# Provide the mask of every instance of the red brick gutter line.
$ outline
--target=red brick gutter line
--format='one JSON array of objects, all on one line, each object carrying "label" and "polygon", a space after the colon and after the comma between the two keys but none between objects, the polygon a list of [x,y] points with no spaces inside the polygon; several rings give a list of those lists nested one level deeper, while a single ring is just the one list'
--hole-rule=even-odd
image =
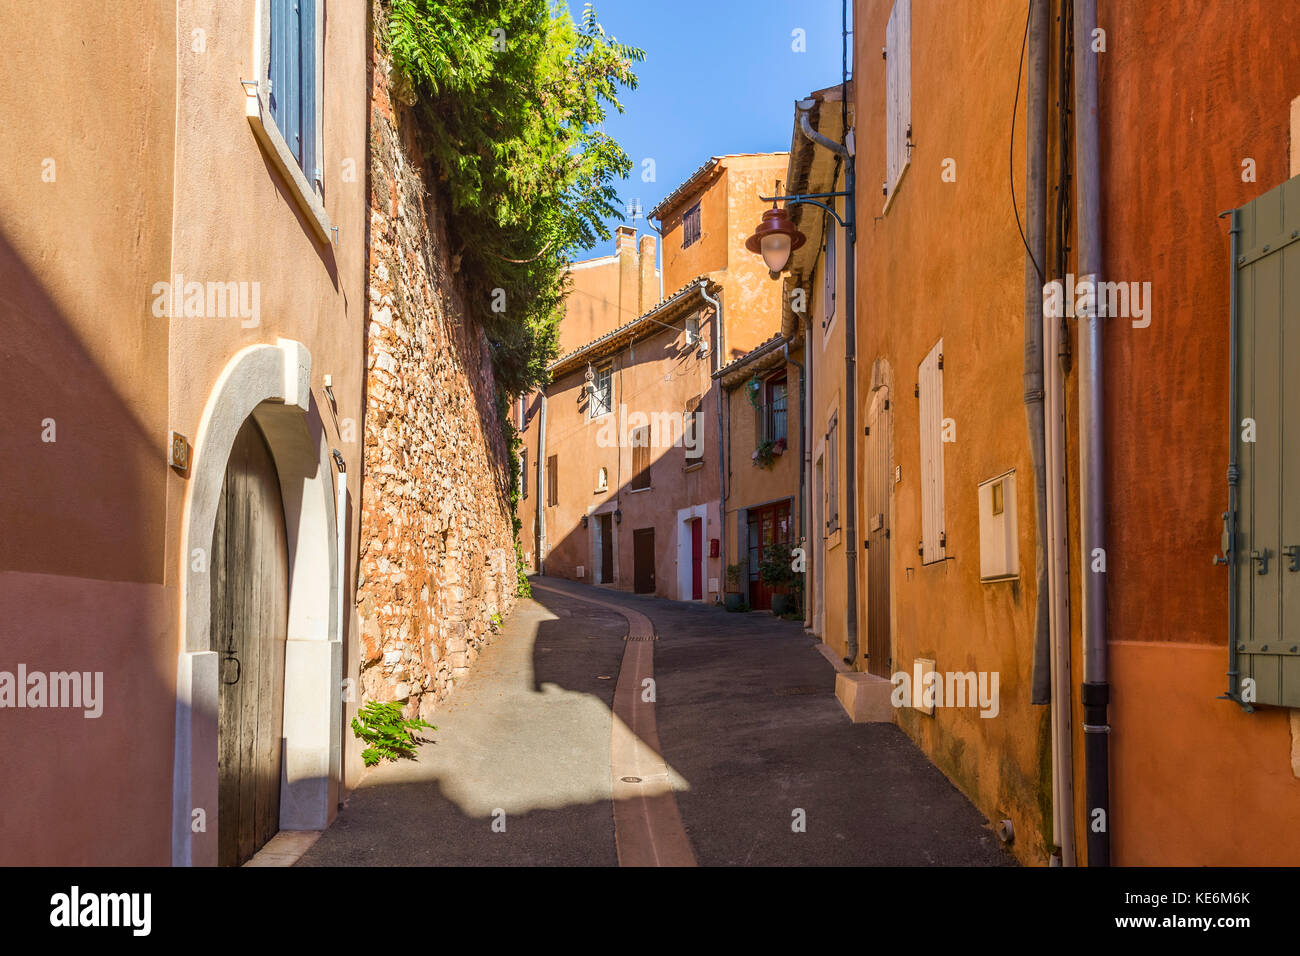
[{"label": "red brick gutter line", "polygon": [[661,755],[653,700],[643,700],[648,680],[653,680],[654,629],[650,619],[638,611],[541,584],[534,579],[531,586],[616,611],[628,620],[628,633],[614,696],[611,736],[611,778],[616,847],[620,866],[693,866],[698,865],[678,811],[669,768]]}]

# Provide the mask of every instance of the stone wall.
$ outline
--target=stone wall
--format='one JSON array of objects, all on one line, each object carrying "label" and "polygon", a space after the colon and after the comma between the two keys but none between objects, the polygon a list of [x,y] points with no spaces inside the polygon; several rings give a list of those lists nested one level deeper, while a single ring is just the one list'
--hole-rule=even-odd
[{"label": "stone wall", "polygon": [[459,259],[450,247],[440,196],[418,146],[410,109],[390,95],[390,63],[376,43],[371,68],[369,302],[358,610],[361,626],[361,699],[406,700],[408,714],[428,717],[468,674],[479,651],[492,636],[491,615],[505,616],[514,604],[516,573],[508,494],[507,450],[501,434],[487,341],[480,328],[467,318],[455,274]]}]

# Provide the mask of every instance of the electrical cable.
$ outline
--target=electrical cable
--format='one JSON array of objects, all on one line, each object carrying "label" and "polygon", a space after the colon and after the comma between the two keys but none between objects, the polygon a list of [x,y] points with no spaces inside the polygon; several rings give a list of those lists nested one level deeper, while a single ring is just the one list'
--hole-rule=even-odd
[{"label": "electrical cable", "polygon": [[1009,153],[1009,180],[1013,209],[1019,234],[1026,252],[1034,266],[1041,287],[1044,283],[1043,272],[1028,245],[1020,220],[1014,188],[1014,152],[1016,119],[1018,111],[1018,101],[1023,73],[1023,67],[1028,33],[1034,0],[1029,0],[1019,60],[1015,96],[1013,107]]}]

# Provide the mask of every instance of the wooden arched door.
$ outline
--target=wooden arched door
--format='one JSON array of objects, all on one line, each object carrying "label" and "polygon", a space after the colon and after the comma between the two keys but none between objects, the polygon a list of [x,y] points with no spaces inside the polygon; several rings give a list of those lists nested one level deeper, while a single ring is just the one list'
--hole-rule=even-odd
[{"label": "wooden arched door", "polygon": [[243,864],[277,832],[279,820],[288,575],[286,530],[279,481],[269,447],[252,416],[240,429],[229,457],[214,530],[210,567],[212,584],[211,621],[212,647],[219,653],[218,750],[219,757],[218,860],[223,867]]}]

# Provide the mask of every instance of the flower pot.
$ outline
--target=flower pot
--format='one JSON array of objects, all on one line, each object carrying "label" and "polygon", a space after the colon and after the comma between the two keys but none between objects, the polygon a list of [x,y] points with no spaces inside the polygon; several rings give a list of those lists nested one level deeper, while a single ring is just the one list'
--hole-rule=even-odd
[{"label": "flower pot", "polygon": [[772,613],[776,616],[780,616],[788,613],[791,609],[791,601],[788,595],[782,594],[773,594],[771,601],[771,607]]},{"label": "flower pot", "polygon": [[727,611],[738,611],[741,607],[743,603],[743,595],[739,592],[726,592],[724,599],[724,605]]}]

